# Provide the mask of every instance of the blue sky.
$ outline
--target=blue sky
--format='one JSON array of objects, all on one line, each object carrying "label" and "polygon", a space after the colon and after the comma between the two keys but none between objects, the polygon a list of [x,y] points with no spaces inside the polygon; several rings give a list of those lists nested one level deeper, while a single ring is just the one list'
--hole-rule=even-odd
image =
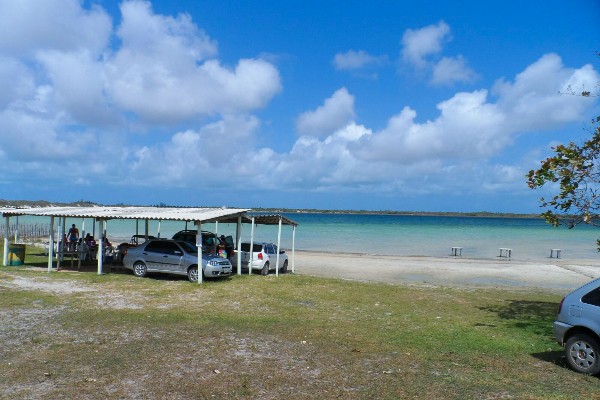
[{"label": "blue sky", "polygon": [[600,5],[598,1],[455,2],[445,1],[154,1],[0,0],[0,53],[0,198],[65,202],[85,200],[106,204],[257,207],[430,211],[539,212],[538,199],[551,193],[551,188],[533,191],[526,187],[524,175],[551,153],[551,146],[568,141],[580,142],[589,135],[591,118],[600,114],[599,99],[567,95],[568,89],[599,91]]}]

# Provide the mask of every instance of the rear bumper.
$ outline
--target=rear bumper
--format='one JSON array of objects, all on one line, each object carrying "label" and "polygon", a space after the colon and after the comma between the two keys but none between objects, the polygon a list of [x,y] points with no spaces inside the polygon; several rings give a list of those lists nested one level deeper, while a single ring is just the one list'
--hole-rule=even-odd
[{"label": "rear bumper", "polygon": [[559,321],[555,321],[553,324],[555,339],[560,345],[564,345],[565,340],[564,340],[566,332],[573,327],[573,326]]}]

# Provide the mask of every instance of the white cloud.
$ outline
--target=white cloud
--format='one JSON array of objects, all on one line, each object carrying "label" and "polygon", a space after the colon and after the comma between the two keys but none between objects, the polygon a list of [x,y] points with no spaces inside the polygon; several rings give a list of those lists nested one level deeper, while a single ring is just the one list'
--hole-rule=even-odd
[{"label": "white cloud", "polygon": [[218,60],[209,58],[216,54],[216,45],[208,36],[194,25],[189,16],[183,15],[173,18],[153,14],[149,3],[131,2],[122,4],[123,20],[118,32],[124,43],[113,59],[107,63],[108,89],[118,104],[127,110],[135,113],[144,120],[164,123],[219,113],[245,112],[263,107],[281,88],[279,73],[273,65],[260,59],[242,59],[234,69],[223,67]]},{"label": "white cloud", "polygon": [[354,97],[348,92],[346,88],[341,88],[334,93],[331,97],[325,100],[324,105],[317,108],[316,110],[303,113],[297,120],[296,125],[297,132],[301,135],[321,136],[326,135],[348,124],[354,117]]},{"label": "white cloud", "polygon": [[466,60],[460,55],[456,57],[444,57],[434,65],[432,75],[430,82],[434,85],[450,85],[456,82],[471,83],[477,79],[477,74],[468,66]]},{"label": "white cloud", "polygon": [[46,50],[69,51],[86,49],[95,52],[99,52],[107,45],[112,28],[110,19],[106,12],[98,7],[93,7],[89,10],[82,9],[80,0],[0,0],[0,26],[2,26],[2,35],[0,35],[0,52],[14,56],[32,56],[39,50]]},{"label": "white cloud", "polygon": [[420,68],[426,67],[428,63],[426,59],[430,55],[442,52],[442,42],[450,40],[450,27],[444,21],[440,21],[437,25],[430,25],[417,30],[407,29],[404,33],[401,41],[403,46],[402,51],[402,55],[403,59],[415,67]]},{"label": "white cloud", "polygon": [[369,54],[363,50],[356,51],[350,50],[344,53],[337,53],[332,61],[334,66],[337,70],[359,70],[363,68],[380,64],[385,60],[385,57],[377,57]]}]

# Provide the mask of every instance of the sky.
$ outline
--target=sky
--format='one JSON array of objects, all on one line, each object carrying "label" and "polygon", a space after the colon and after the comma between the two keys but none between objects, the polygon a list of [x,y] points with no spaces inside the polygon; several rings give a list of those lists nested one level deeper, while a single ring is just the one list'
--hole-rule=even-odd
[{"label": "sky", "polygon": [[69,202],[82,200],[105,204],[366,210],[541,213],[539,198],[551,196],[557,188],[528,189],[524,175],[552,153],[552,146],[572,141],[580,143],[591,135],[591,119],[600,114],[600,98],[571,95],[585,90],[600,93],[600,1],[468,1],[314,0],[156,1],[0,0],[0,166],[0,199]]}]

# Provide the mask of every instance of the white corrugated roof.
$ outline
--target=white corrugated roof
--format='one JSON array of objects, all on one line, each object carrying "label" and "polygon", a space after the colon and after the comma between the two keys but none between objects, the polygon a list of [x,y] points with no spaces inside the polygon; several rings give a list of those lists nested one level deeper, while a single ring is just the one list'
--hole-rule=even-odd
[{"label": "white corrugated roof", "polygon": [[249,209],[223,208],[198,208],[142,207],[95,206],[93,207],[62,207],[0,208],[4,217],[9,217],[23,215],[38,216],[107,219],[134,219],[167,220],[192,221],[211,222],[239,216],[244,216]]}]

